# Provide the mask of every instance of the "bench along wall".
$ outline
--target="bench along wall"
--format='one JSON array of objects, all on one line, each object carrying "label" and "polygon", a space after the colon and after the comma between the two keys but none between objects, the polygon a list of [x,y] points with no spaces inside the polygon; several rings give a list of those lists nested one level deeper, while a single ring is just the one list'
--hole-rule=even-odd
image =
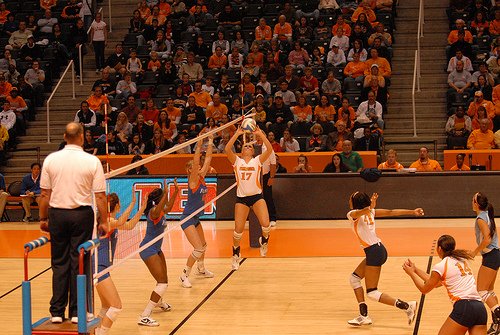
[{"label": "bench along wall", "polygon": [[[376,182],[368,182],[364,180],[356,173],[334,174],[292,174],[278,175],[273,185],[273,192],[279,219],[344,219],[349,210],[348,205],[349,196],[356,191],[363,191],[370,195],[374,192],[380,193],[376,207],[393,209],[398,208],[411,208],[422,207],[427,217],[470,217],[475,215],[471,207],[471,200],[474,194],[479,191],[484,192],[495,207],[500,211],[500,172],[479,171],[470,173],[452,172],[430,173],[383,173],[382,177]],[[217,219],[226,220],[234,220],[234,204],[236,196],[235,189],[217,201]],[[218,175],[218,193],[235,183],[234,175]]]}]

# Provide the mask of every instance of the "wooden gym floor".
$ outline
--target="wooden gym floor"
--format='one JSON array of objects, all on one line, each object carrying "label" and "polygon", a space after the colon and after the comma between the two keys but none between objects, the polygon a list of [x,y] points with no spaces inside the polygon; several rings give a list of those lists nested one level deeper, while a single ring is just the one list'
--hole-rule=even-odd
[{"label": "wooden gym floor", "polygon": [[[257,249],[249,249],[247,231],[243,237],[242,252],[244,259],[238,271],[230,271],[232,222],[204,222],[208,247],[206,265],[216,276],[210,279],[192,277],[193,289],[182,288],[178,278],[191,248],[180,230],[174,230],[165,240],[163,246],[168,265],[170,284],[164,299],[174,307],[171,312],[155,312],[152,317],[161,323],[157,328],[140,327],[136,323],[155,284],[141,259],[132,259],[112,272],[112,277],[121,295],[124,310],[110,333],[118,334],[353,334],[414,335],[414,325],[408,326],[405,314],[395,308],[368,301],[370,315],[375,324],[358,328],[348,326],[346,321],[358,315],[357,304],[348,281],[349,275],[361,260],[363,254],[346,220],[333,221],[279,221],[271,236],[268,257],[260,258]],[[400,266],[409,256],[422,268],[426,269],[433,241],[444,233],[454,235],[460,248],[470,249],[474,247],[473,218],[459,219],[406,219],[377,221],[377,230],[389,252],[389,259],[383,268],[379,290],[402,299],[419,301],[421,296]],[[36,224],[13,224],[0,224],[0,312],[4,334],[21,334],[21,289],[12,290],[22,281],[22,244],[39,236]],[[436,334],[452,308],[444,288],[437,288],[426,297],[417,334]],[[33,320],[48,316],[48,304],[51,294],[51,270],[32,280]],[[50,267],[48,246],[30,255],[30,277]],[[476,274],[481,261],[478,257],[471,265]],[[438,261],[438,256],[433,256],[433,265]],[[101,305],[96,297],[96,309]]]}]

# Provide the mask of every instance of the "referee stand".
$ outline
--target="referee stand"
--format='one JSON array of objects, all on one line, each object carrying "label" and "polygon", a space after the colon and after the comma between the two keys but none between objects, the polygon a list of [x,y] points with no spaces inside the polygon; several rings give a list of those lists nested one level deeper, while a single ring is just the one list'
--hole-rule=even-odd
[{"label": "referee stand", "polygon": [[79,335],[94,334],[94,329],[99,326],[101,321],[98,317],[87,322],[87,309],[92,312],[93,305],[90,303],[87,307],[88,301],[92,302],[92,289],[87,293],[87,277],[84,272],[84,256],[86,252],[89,252],[99,245],[99,240],[96,239],[85,242],[78,247],[79,255],[79,274],[77,277],[77,306],[78,324],[74,324],[68,319],[59,324],[52,323],[50,317],[45,317],[32,324],[31,284],[28,274],[28,256],[30,252],[37,248],[44,246],[50,242],[47,237],[41,237],[24,245],[24,279],[22,283],[22,310],[23,316],[22,320],[23,328],[23,335]]}]

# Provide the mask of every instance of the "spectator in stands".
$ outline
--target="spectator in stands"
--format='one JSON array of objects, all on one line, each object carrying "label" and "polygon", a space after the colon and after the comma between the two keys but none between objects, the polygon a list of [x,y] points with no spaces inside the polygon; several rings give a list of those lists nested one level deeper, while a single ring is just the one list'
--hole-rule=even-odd
[{"label": "spectator in stands", "polygon": [[259,20],[259,24],[255,29],[255,39],[254,43],[256,43],[260,46],[261,45],[265,45],[263,46],[269,45],[269,43],[273,37],[273,33],[271,28],[266,22],[265,18],[260,18]]},{"label": "spectator in stands", "polygon": [[472,83],[472,76],[469,71],[464,71],[464,65],[462,61],[458,61],[456,64],[456,69],[448,75],[448,84],[450,87],[447,92],[448,108],[449,109],[451,101],[451,95],[456,94],[454,93],[462,94],[469,91]]},{"label": "spectator in stands", "polygon": [[397,154],[396,150],[392,149],[389,149],[386,155],[386,161],[378,165],[378,169],[380,170],[395,169],[398,171],[403,169],[404,167],[403,165],[398,162],[397,161]]},{"label": "spectator in stands", "polygon": [[74,122],[77,123],[81,124],[84,128],[88,129],[93,127],[96,126],[96,116],[95,112],[90,109],[87,101],[82,101],[80,105],[80,110],[76,113],[75,117]]},{"label": "spectator in stands", "polygon": [[381,45],[387,48],[391,47],[392,45],[392,38],[390,34],[384,31],[384,27],[383,23],[379,22],[375,27],[376,31],[372,34],[370,36],[368,39],[368,45],[372,47],[376,38],[380,38],[381,40]]},{"label": "spectator in stands", "polygon": [[300,79],[296,76],[293,73],[293,68],[291,65],[287,65],[286,67],[285,65],[285,75],[281,77],[278,79],[278,83],[280,83],[285,80],[288,84],[288,89],[294,92],[296,92],[300,87]]},{"label": "spectator in stands", "polygon": [[428,153],[428,148],[426,147],[421,147],[419,150],[419,159],[411,164],[409,168],[415,168],[417,172],[429,172],[442,171],[442,169],[439,163],[435,160],[430,159]]},{"label": "spectator in stands", "polygon": [[457,41],[452,44],[451,45],[449,49],[447,49],[447,59],[451,59],[451,55],[455,55],[458,50],[462,51],[463,55],[469,58],[473,57],[472,48],[472,44],[469,42],[465,41],[465,32],[466,31],[463,30],[459,31],[457,37]]},{"label": "spectator in stands", "polygon": [[487,17],[488,15],[489,9],[487,9],[491,6],[491,2],[489,5],[485,6],[485,3],[487,3],[482,1],[484,0],[475,0],[471,6],[470,9],[470,17],[471,19],[476,18],[477,14],[478,13],[482,13],[484,17]]},{"label": "spectator in stands", "polygon": [[472,118],[476,118],[477,111],[479,106],[483,106],[485,109],[487,113],[487,118],[491,119],[492,121],[495,116],[495,108],[494,104],[490,101],[484,99],[484,94],[480,91],[476,91],[474,94],[474,99],[469,105],[469,107],[467,111],[468,116]]},{"label": "spectator in stands", "polygon": [[9,49],[5,49],[4,52],[4,57],[0,59],[0,71],[6,71],[8,70],[10,65],[12,65],[15,67],[17,66],[16,61],[12,56],[11,52]]},{"label": "spectator in stands", "polygon": [[[181,118],[181,129],[188,132],[188,137],[195,137],[199,132],[205,123],[206,122],[206,118],[202,107],[197,106],[195,96],[190,95],[188,99],[188,103],[186,108],[182,111]],[[203,92],[207,94],[209,93]]]},{"label": "spectator in stands", "polygon": [[322,14],[327,14],[332,15],[330,14],[335,14],[340,11],[340,7],[338,4],[336,0],[320,0],[318,6],[318,8]]},{"label": "spectator in stands", "polygon": [[58,23],[58,22],[57,18],[52,17],[52,13],[50,9],[46,9],[44,13],[44,17],[40,18],[37,22],[38,27],[41,34],[47,36],[45,35],[49,35],[52,33],[54,24]]},{"label": "spectator in stands", "polygon": [[281,146],[280,145],[276,140],[274,133],[270,131],[270,132],[267,133],[268,140],[269,140],[272,146],[272,148],[275,153],[277,152],[281,152],[283,151]]},{"label": "spectator in stands", "polygon": [[238,48],[237,47],[233,47],[232,50],[231,54],[228,57],[228,67],[232,69],[241,69],[243,62],[243,55],[240,53]]},{"label": "spectator in stands", "polygon": [[7,21],[3,26],[3,32],[8,36],[6,37],[11,37],[13,33],[17,31],[19,28],[19,24],[16,20],[15,22],[15,17],[13,13],[9,13],[7,16]]},{"label": "spectator in stands", "polygon": [[116,93],[116,84],[114,80],[110,75],[110,73],[108,69],[103,69],[101,73],[101,78],[95,81],[93,85],[93,89],[98,86],[102,88],[102,93],[107,95],[109,97],[113,97]]},{"label": "spectator in stands", "polygon": [[225,69],[227,65],[227,57],[223,52],[221,47],[217,46],[215,50],[215,53],[209,58],[208,67],[210,69]]},{"label": "spectator in stands", "polygon": [[[21,49],[22,46],[27,43],[28,38],[31,34],[31,32],[26,29],[26,22],[24,21],[20,21],[19,24],[19,29],[15,31],[11,34],[9,39],[8,41],[8,45],[5,46],[5,48],[10,50],[15,49]],[[4,28],[5,30],[5,25]]]},{"label": "spectator in stands", "polygon": [[57,5],[57,0],[40,0],[40,2],[39,3],[41,8],[46,10],[49,9],[49,10],[53,7]]},{"label": "spectator in stands", "polygon": [[490,57],[487,61],[488,68],[491,73],[498,77],[500,74],[500,56],[492,56],[494,57]]},{"label": "spectator in stands", "polygon": [[323,134],[323,128],[319,123],[315,123],[310,129],[311,136],[309,136],[306,140],[306,151],[309,152],[313,152],[326,151],[326,144],[327,136]]},{"label": "spectator in stands", "polygon": [[294,116],[290,109],[290,107],[285,105],[281,96],[276,95],[274,101],[267,114],[267,122],[268,130],[274,132],[277,138],[282,138],[284,130],[288,127],[288,123],[294,121]]},{"label": "spectator in stands", "polygon": [[206,13],[203,12],[201,6],[197,5],[196,7],[195,5],[195,12],[190,14],[188,18],[186,23],[187,25],[187,29],[186,31],[190,33],[195,33],[199,35],[201,32],[201,28],[204,28],[206,24],[207,16],[206,18]]},{"label": "spectator in stands", "polygon": [[213,99],[213,103],[208,105],[206,111],[206,117],[209,118],[213,118],[216,123],[219,123],[222,119],[223,115],[225,115],[228,113],[228,109],[226,105],[225,104],[221,102],[221,98],[219,94],[214,94]]},{"label": "spectator in stands", "polygon": [[474,93],[478,91],[482,92],[483,94],[484,99],[487,100],[491,101],[492,99],[492,87],[489,83],[486,76],[482,74],[480,74],[477,78],[476,82],[474,82],[472,90]]},{"label": "spectator in stands", "polygon": [[111,112],[111,107],[109,103],[109,99],[104,95],[102,93],[102,88],[98,86],[96,86],[93,91],[93,93],[87,100],[90,109],[92,109],[95,113],[100,112],[102,116],[103,114],[104,116],[104,110],[106,105],[107,106],[107,110]]},{"label": "spectator in stands", "polygon": [[491,36],[496,36],[500,35],[500,9],[496,9],[494,13],[494,18],[490,23],[489,28],[489,32]]},{"label": "spectator in stands", "polygon": [[231,41],[231,50],[235,49],[233,48],[238,48],[238,51],[241,51],[244,56],[248,55],[249,51],[249,47],[248,42],[244,39],[241,31],[237,31],[234,33],[234,37],[235,36],[233,41]]},{"label": "spectator in stands", "polygon": [[[127,173],[127,175],[149,175],[149,172],[145,165],[141,165],[137,167],[129,170]],[[132,158],[131,163],[134,163],[138,161],[142,160],[142,158],[141,154],[134,154],[136,155]]]},{"label": "spectator in stands", "polygon": [[[159,115],[158,121],[154,125],[154,129],[159,129],[162,133],[163,138],[168,141],[172,144],[174,139],[177,135],[178,134],[176,125],[175,121],[172,121],[169,117],[168,113],[164,110],[162,110]],[[179,119],[180,121],[180,117],[179,115]]]},{"label": "spectator in stands", "polygon": [[334,130],[334,119],[336,112],[334,106],[330,104],[328,96],[322,95],[320,99],[320,103],[315,107],[314,112],[314,121],[322,126],[324,133],[329,133]]},{"label": "spectator in stands", "polygon": [[391,75],[391,67],[387,59],[378,56],[378,52],[377,49],[372,48],[371,50],[370,48],[370,57],[366,62],[367,67],[366,68],[365,73],[366,75],[370,74],[370,70],[372,65],[375,64],[378,66],[380,75],[382,75],[384,78],[389,79]]},{"label": "spectator in stands", "polygon": [[380,140],[379,136],[373,133],[369,127],[365,127],[364,129],[363,127],[363,137],[359,138],[355,140],[354,150],[357,151],[376,151],[378,156],[380,152]]},{"label": "spectator in stands", "polygon": [[321,88],[322,94],[327,96],[330,101],[332,101],[334,96],[336,96],[340,98],[342,96],[341,87],[340,81],[335,78],[333,71],[329,71],[331,72],[328,72],[327,79],[325,79],[322,83]]},{"label": "spectator in stands", "polygon": [[16,133],[16,117],[15,113],[11,108],[10,104],[8,101],[4,101],[3,105],[3,109],[0,113],[0,123],[8,132],[9,141],[9,145],[12,149],[15,145]]},{"label": "spectator in stands", "polygon": [[352,142],[349,140],[344,140],[342,146],[342,151],[340,154],[344,163],[349,169],[350,171],[355,172],[360,172],[363,168],[364,167],[362,159],[360,155],[356,151],[352,151]]},{"label": "spectator in stands", "polygon": [[314,40],[321,41],[328,41],[330,40],[332,36],[331,30],[327,25],[326,27],[325,19],[321,17],[320,17],[316,26],[313,30],[313,34]]},{"label": "spectator in stands", "polygon": [[211,95],[207,93],[208,92],[202,90],[202,82],[201,80],[197,80],[194,85],[195,91],[190,94],[189,97],[194,97],[194,98],[196,102],[196,106],[201,107],[204,111],[212,101]]},{"label": "spectator in stands", "polygon": [[118,135],[116,131],[110,131],[107,135],[108,139],[107,140],[107,150],[105,145],[103,145],[98,152],[99,155],[109,154],[112,155],[123,155],[127,153],[128,153],[124,145],[119,139],[117,135]]},{"label": "spectator in stands", "polygon": [[328,134],[326,145],[328,151],[343,151],[343,144],[346,140],[351,142],[355,140],[354,139],[353,135],[346,127],[346,122],[340,120],[335,123],[337,130]]},{"label": "spectator in stands", "polygon": [[146,154],[156,154],[169,148],[170,144],[170,142],[165,140],[160,129],[155,129],[153,134],[153,138],[149,140],[146,144],[144,152]]},{"label": "spectator in stands", "polygon": [[151,50],[157,52],[158,57],[162,59],[167,59],[171,54],[171,43],[166,37],[163,31],[161,29],[156,32],[156,38],[152,41],[151,46]]},{"label": "spectator in stands", "polygon": [[460,153],[456,155],[456,164],[450,168],[450,171],[470,171],[470,167],[465,164],[464,165],[465,155],[466,154]]},{"label": "spectator in stands", "polygon": [[345,35],[344,36],[344,32],[343,28],[337,28],[337,31],[335,32],[333,37],[331,39],[329,45],[331,49],[334,45],[337,45],[344,54],[344,55],[348,52],[350,44],[349,41],[349,37]]},{"label": "spectator in stands", "polygon": [[362,62],[366,61],[368,55],[366,50],[363,46],[363,44],[362,40],[358,39],[357,39],[352,42],[352,47],[349,51],[347,55],[347,61],[351,62],[354,58],[354,54],[357,53],[359,54],[359,60]]},{"label": "spectator in stands", "polygon": [[293,135],[297,136],[298,135],[306,135],[311,127],[311,123],[313,114],[312,111],[312,107],[307,103],[304,94],[298,98],[298,105],[291,108],[294,116],[294,120],[293,123],[289,123],[290,129]]},{"label": "spectator in stands", "polygon": [[88,153],[92,155],[97,155],[97,150],[98,152],[99,145],[95,140],[92,134],[92,130],[85,130],[85,134],[84,141],[83,150]]},{"label": "spectator in stands", "polygon": [[217,46],[221,47],[221,48],[224,53],[225,54],[229,54],[230,50],[230,44],[228,40],[226,40],[225,35],[223,31],[218,31],[217,35],[217,39],[212,43],[212,53],[215,53]]},{"label": "spectator in stands", "polygon": [[154,6],[152,9],[152,13],[146,20],[145,18],[145,23],[146,25],[150,25],[152,24],[152,20],[155,19],[158,21],[159,26],[161,26],[165,25],[166,21],[166,17],[164,15],[160,14],[160,10],[158,6]]},{"label": "spectator in stands", "polygon": [[368,20],[368,21],[372,23],[376,21],[376,17],[375,13],[371,7],[370,6],[370,2],[365,0],[360,3],[358,7],[354,12],[351,17],[351,22],[356,22],[361,14],[365,14]]},{"label": "spectator in stands", "polygon": [[324,68],[325,66],[325,62],[326,60],[324,55],[321,51],[319,47],[314,47],[312,53],[312,55],[309,62],[309,66],[317,68]]},{"label": "spectator in stands", "polygon": [[[365,62],[360,61],[360,54],[356,52],[353,55],[353,60],[348,63],[344,69],[344,75],[347,77],[343,80],[346,82],[357,82],[362,83],[364,79],[364,75],[366,71],[366,66]],[[375,64],[372,64],[373,67],[377,67],[377,71],[379,67]]]},{"label": "spectator in stands", "polygon": [[372,64],[370,68],[370,73],[364,77],[363,83],[363,87],[364,89],[369,88],[372,86],[372,82],[375,80],[377,82],[377,86],[380,87],[384,87],[386,86],[385,82],[385,78],[381,75],[380,76],[379,68],[377,64]]},{"label": "spectator in stands", "polygon": [[466,148],[467,139],[472,130],[471,118],[465,114],[464,108],[462,106],[458,106],[454,115],[450,116],[445,127],[445,131],[447,135],[447,145],[448,149],[462,148]]},{"label": "spectator in stands", "polygon": [[494,133],[489,129],[491,120],[484,118],[479,121],[480,128],[472,131],[467,141],[467,148],[472,150],[487,149],[491,149],[495,148]]},{"label": "spectator in stands", "polygon": [[287,127],[283,132],[283,137],[281,137],[280,141],[280,145],[282,149],[283,152],[296,152],[300,151],[300,146],[297,140],[291,135],[290,131]]},{"label": "spectator in stands", "polygon": [[[486,80],[487,84],[489,84],[491,89],[495,84],[495,77],[489,72],[487,63],[481,62],[477,71],[473,72],[472,76],[472,80],[475,86],[477,86],[477,82],[480,75],[483,75]],[[490,99],[487,100],[491,100],[491,97]]]},{"label": "spectator in stands", "polygon": [[309,42],[312,40],[313,36],[313,29],[309,26],[308,21],[308,19],[304,16],[302,16],[299,21],[299,23],[295,25],[293,33],[293,39],[296,41],[305,42]]},{"label": "spectator in stands", "polygon": [[448,63],[447,72],[450,73],[456,69],[456,65],[458,61],[462,61],[464,65],[464,70],[469,72],[473,72],[472,62],[471,61],[468,57],[464,56],[461,50],[457,50],[455,56],[450,59]]},{"label": "spectator in stands", "polygon": [[127,99],[129,95],[133,95],[137,92],[137,88],[136,83],[132,81],[131,74],[128,72],[124,74],[123,79],[119,81],[116,87],[116,98],[119,99]]},{"label": "spectator in stands", "polygon": [[33,35],[29,35],[28,38],[27,43],[22,46],[20,52],[20,56],[22,60],[27,61],[40,60],[42,57],[42,52],[40,46],[36,44]]},{"label": "spectator in stands", "polygon": [[334,43],[335,44],[331,45],[331,49],[328,53],[327,58],[327,63],[332,65],[335,67],[344,67],[346,63],[346,60],[344,52],[340,49],[338,44]]},{"label": "spectator in stands", "polygon": [[31,85],[34,91],[36,96],[35,101],[37,107],[42,107],[44,100],[44,86],[43,82],[45,81],[45,74],[44,70],[40,69],[40,63],[36,60],[32,62],[32,67],[26,71],[24,77],[27,83]]},{"label": "spectator in stands", "polygon": [[152,125],[158,121],[159,111],[155,105],[154,101],[151,97],[146,100],[146,103],[145,108],[140,112],[144,115],[145,123]]},{"label": "spectator in stands", "polygon": [[[158,58],[158,53],[155,51],[151,51],[150,55],[150,59],[147,66],[147,70],[149,70],[153,72],[156,72],[160,70],[162,65],[159,59]],[[172,82],[177,78],[177,74],[173,75],[172,68],[171,66],[170,68],[169,74],[172,74]],[[170,65],[172,64],[169,60]],[[167,73],[164,74],[167,75]]]},{"label": "spectator in stands", "polygon": [[153,136],[153,126],[150,125],[146,123],[145,122],[144,116],[140,113],[139,113],[136,118],[136,122],[133,127],[132,132],[134,134],[139,134],[140,138],[143,143],[145,143],[150,140]]},{"label": "spectator in stands", "polygon": [[383,109],[381,104],[375,99],[375,94],[372,90],[368,94],[368,100],[362,102],[358,107],[356,114],[356,122],[361,125],[371,125],[376,123],[380,129],[384,129],[384,122],[382,118]]},{"label": "spectator in stands", "polygon": [[188,14],[185,3],[181,0],[174,0],[172,4],[171,5],[171,9],[172,17],[177,18],[188,15]]},{"label": "spectator in stands", "polygon": [[[361,31],[365,34],[367,39],[371,34],[373,30],[373,28],[371,22],[369,22],[367,16],[363,13],[362,12],[359,16],[357,21],[355,21],[355,25],[359,25],[361,27]],[[367,43],[364,45],[368,45]]]},{"label": "spectator in stands", "polygon": [[[130,20],[130,24],[129,31],[130,33],[143,34],[146,27],[145,25],[145,21],[141,16],[141,12],[137,9],[133,11],[133,16]],[[139,35],[137,38],[139,39]]]},{"label": "spectator in stands", "polygon": [[180,68],[178,73],[180,78],[182,79],[183,74],[187,74],[189,80],[194,81],[199,80],[203,78],[203,70],[200,64],[194,62],[195,58],[194,53],[190,52],[187,56],[187,63],[182,65]]},{"label": "spectator in stands", "polygon": [[287,19],[285,15],[280,15],[278,19],[278,23],[275,25],[273,33],[273,40],[277,40],[281,43],[290,44],[292,41],[292,26],[287,21]]},{"label": "spectator in stands", "polygon": [[365,79],[365,81],[364,85],[368,84],[368,86],[363,86],[362,94],[361,96],[362,100],[368,99],[367,98],[370,91],[374,93],[376,101],[380,103],[382,106],[384,112],[388,111],[387,110],[387,91],[385,87],[385,83],[386,82],[382,81],[382,87],[379,83],[379,81],[374,75],[369,83]]},{"label": "spectator in stands", "polygon": [[242,20],[242,16],[239,11],[234,9],[230,3],[226,3],[224,7],[224,11],[221,12],[218,17],[218,21],[219,25],[218,29],[224,31],[232,29],[237,31],[241,29]]},{"label": "spectator in stands", "polygon": [[[160,82],[164,84],[172,84],[179,78],[177,70],[177,68],[173,65],[171,60],[167,60],[164,64],[164,67],[161,68],[160,77]],[[189,82],[189,78],[187,74],[186,76]]]},{"label": "spectator in stands", "polygon": [[297,157],[298,164],[295,168],[294,166],[294,173],[311,173],[313,169],[308,163],[308,157],[302,154]]},{"label": "spectator in stands", "polygon": [[459,31],[463,31],[464,33],[464,40],[469,43],[473,44],[473,37],[470,31],[466,29],[466,25],[465,21],[461,19],[457,19],[455,22],[456,29],[455,29],[451,31],[450,32],[448,36],[448,45],[450,46],[457,41],[458,41],[458,35]]},{"label": "spectator in stands", "polygon": [[77,0],[69,0],[68,5],[64,7],[62,12],[61,15],[61,19],[63,23],[68,23],[75,24],[77,20],[81,18],[80,16],[81,4],[77,4]]},{"label": "spectator in stands", "polygon": [[19,95],[18,87],[12,87],[10,94],[5,99],[11,104],[11,109],[15,112],[16,116],[16,122],[19,126],[18,127],[24,131],[26,128],[26,120],[28,108],[27,104],[23,97]]},{"label": "spectator in stands", "polygon": [[[482,118],[487,118],[489,119],[485,108],[483,107],[485,106],[479,106],[478,108],[477,106],[477,111],[473,118],[472,119],[472,130],[475,130],[480,128],[480,120],[484,119]],[[490,125],[489,127],[492,131],[493,129],[493,122],[490,122]]]},{"label": "spectator in stands", "polygon": [[332,156],[332,160],[331,163],[327,164],[323,170],[323,173],[340,173],[349,172],[349,168],[344,164],[342,160],[342,156],[338,153],[336,153]]},{"label": "spectator in stands", "polygon": [[19,73],[14,65],[9,65],[8,71],[4,73],[5,78],[9,83],[13,85],[13,86],[18,85],[18,78],[20,75],[20,73]]},{"label": "spectator in stands", "polygon": [[486,19],[485,13],[480,11],[477,11],[473,19],[470,24],[471,28],[471,33],[472,33],[474,37],[478,38],[478,39],[484,36],[488,36],[489,34],[489,23]]},{"label": "spectator in stands", "polygon": [[35,201],[38,205],[38,200],[41,192],[40,185],[40,175],[41,167],[39,163],[32,163],[31,166],[31,172],[23,177],[21,184],[22,205],[25,213],[22,222],[30,222],[34,221],[31,214],[31,210],[30,206]]},{"label": "spectator in stands", "polygon": [[138,114],[142,113],[141,112],[140,108],[136,105],[136,101],[134,96],[130,95],[127,99],[127,104],[124,108],[120,110],[120,112],[124,112],[126,114],[127,118],[131,123],[135,123]]},{"label": "spectator in stands", "polygon": [[[7,144],[9,140],[9,134],[7,129],[0,123],[0,165],[5,165],[6,161],[6,158]],[[2,190],[5,190],[5,185],[2,189],[1,184],[1,177],[0,179],[0,213],[3,217],[2,196]]]},{"label": "spectator in stands", "polygon": [[115,48],[115,53],[114,53],[108,57],[105,64],[103,65],[106,65],[106,69],[112,74],[119,72],[122,76],[126,71],[126,66],[128,58],[128,56],[124,53],[123,49],[123,45],[120,43],[118,43]]},{"label": "spectator in stands", "polygon": [[306,50],[302,48],[302,44],[298,41],[294,43],[294,50],[291,51],[288,58],[289,62],[290,65],[295,69],[304,69],[308,63],[310,59],[310,58]]},{"label": "spectator in stands", "polygon": [[291,106],[296,104],[296,99],[295,95],[292,91],[288,90],[288,85],[287,81],[282,81],[279,85],[280,89],[275,93],[275,97],[279,96],[283,99],[283,103],[287,106]]},{"label": "spectator in stands", "polygon": [[176,125],[179,124],[181,117],[181,110],[174,105],[174,99],[172,98],[168,98],[166,107],[161,110],[166,112],[168,117],[170,121]]},{"label": "spectator in stands", "polygon": [[350,36],[350,45],[354,45],[355,40],[359,40],[361,41],[363,46],[369,45],[368,44],[368,38],[369,36],[367,32],[363,30],[361,25],[355,24],[353,28],[353,30]]},{"label": "spectator in stands", "polygon": [[79,49],[81,45],[81,50],[82,64],[83,62],[83,56],[87,53],[86,44],[88,38],[87,35],[87,31],[85,30],[84,23],[80,18],[70,30],[70,35],[68,45],[68,50],[71,50],[72,58],[74,62],[75,66],[75,72],[78,79],[80,75],[80,60]]},{"label": "spectator in stands", "polygon": [[6,99],[10,94],[12,89],[12,85],[7,81],[6,80],[5,75],[2,73],[0,73],[0,98],[2,99]]},{"label": "spectator in stands", "polygon": [[307,66],[304,70],[304,76],[301,77],[300,82],[301,96],[305,96],[305,97],[314,95],[318,98],[320,97],[319,90],[319,83],[317,79],[313,75],[312,68]]},{"label": "spectator in stands", "polygon": [[158,25],[158,20],[154,19],[152,21],[152,25],[146,25],[142,34],[137,36],[137,38],[138,46],[151,45],[157,36],[158,31],[164,29]]}]

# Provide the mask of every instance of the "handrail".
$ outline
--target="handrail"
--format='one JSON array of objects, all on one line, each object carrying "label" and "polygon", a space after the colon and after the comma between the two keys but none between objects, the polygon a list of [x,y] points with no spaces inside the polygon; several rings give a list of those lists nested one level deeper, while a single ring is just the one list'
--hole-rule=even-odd
[{"label": "handrail", "polygon": [[415,54],[414,69],[413,73],[412,94],[412,106],[413,114],[412,112],[413,122],[413,137],[417,137],[416,118],[416,109],[415,92],[415,88],[418,75],[417,73],[418,61],[419,63],[418,56],[418,50],[415,50]]},{"label": "handrail", "polygon": [[[80,78],[80,84],[82,87],[83,83],[83,65],[82,52],[82,48],[84,44],[80,44],[78,52],[79,52],[79,60]],[[87,31],[87,35],[90,33],[91,29],[91,27],[89,27]],[[98,13],[101,13],[103,9],[101,6],[98,11]],[[94,19],[92,23],[95,21]]]},{"label": "handrail", "polygon": [[413,77],[412,92],[412,98],[413,120],[413,136],[417,138],[416,119],[416,109],[415,92],[420,92],[421,64],[421,50],[420,39],[425,36],[423,32],[424,18],[424,0],[419,0],[419,12],[417,34],[416,38],[417,42],[417,48],[415,51],[415,56]]},{"label": "handrail", "polygon": [[36,147],[26,148],[16,149],[16,152],[25,151],[36,151],[37,153],[37,163],[40,164],[41,154],[40,155],[41,150],[40,146]]},{"label": "handrail", "polygon": [[109,32],[112,32],[112,18],[111,11],[112,9],[111,0],[108,0],[108,7],[109,21],[108,19],[109,23]]},{"label": "handrail", "polygon": [[389,144],[389,145],[406,144],[433,144],[434,150],[434,159],[437,160],[437,140],[408,140],[406,141],[400,140],[398,141],[384,141],[383,145],[382,146],[382,156],[385,157],[385,150],[386,150],[385,146]]},{"label": "handrail", "polygon": [[50,102],[65,77],[65,76],[71,66],[72,72],[71,70],[72,78],[72,99],[76,99],[75,92],[75,80],[74,63],[72,59],[67,66],[64,72],[56,85],[56,86],[47,100],[46,104],[47,112],[47,143],[50,143]]}]

